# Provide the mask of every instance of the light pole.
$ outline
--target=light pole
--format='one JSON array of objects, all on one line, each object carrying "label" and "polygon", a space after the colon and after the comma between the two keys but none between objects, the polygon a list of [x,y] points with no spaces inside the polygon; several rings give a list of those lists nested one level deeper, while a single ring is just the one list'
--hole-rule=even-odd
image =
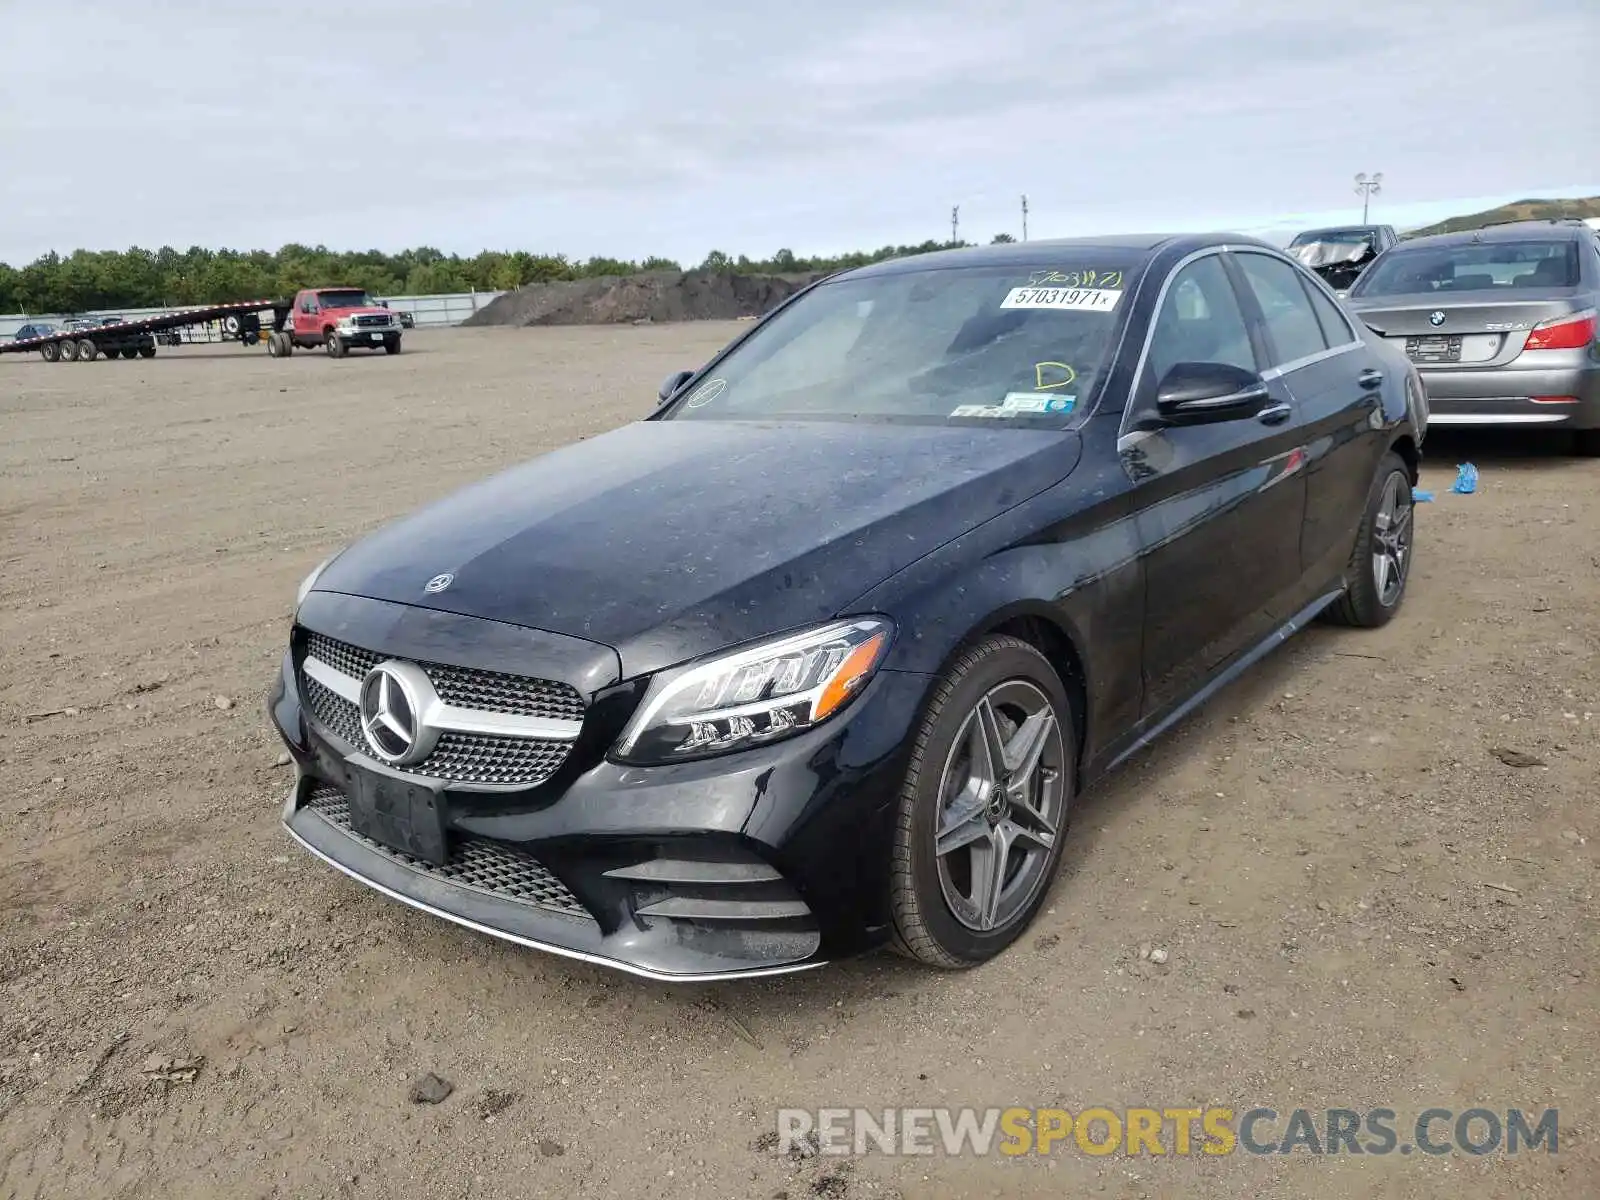
[{"label": "light pole", "polygon": [[1028,202],[1025,194],[1021,196],[1021,215],[1022,241],[1026,242],[1028,239]]},{"label": "light pole", "polygon": [[952,207],[951,214],[951,239],[952,245],[958,241],[959,213],[959,205]]},{"label": "light pole", "polygon": [[1355,191],[1363,197],[1363,214],[1362,223],[1367,224],[1370,196],[1381,191],[1382,172],[1377,172],[1369,177],[1364,172],[1355,174]]}]

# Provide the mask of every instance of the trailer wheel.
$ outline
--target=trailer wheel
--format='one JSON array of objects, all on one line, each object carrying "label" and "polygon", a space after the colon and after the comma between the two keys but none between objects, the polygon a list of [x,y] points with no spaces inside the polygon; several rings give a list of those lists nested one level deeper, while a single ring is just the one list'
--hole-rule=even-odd
[{"label": "trailer wheel", "polygon": [[344,357],[348,348],[346,344],[336,331],[330,329],[325,336],[325,349],[329,357],[337,358]]},{"label": "trailer wheel", "polygon": [[127,360],[131,360],[137,357],[138,351],[138,347],[123,347],[120,352],[122,357]]},{"label": "trailer wheel", "polygon": [[41,345],[39,349],[41,357],[47,362],[58,362],[62,356],[61,342],[48,342]]},{"label": "trailer wheel", "polygon": [[93,361],[97,357],[98,349],[92,339],[84,338],[77,341],[73,354],[74,361],[85,362]]},{"label": "trailer wheel", "polygon": [[137,351],[139,357],[148,359],[156,356],[157,351],[154,345],[139,347]]}]

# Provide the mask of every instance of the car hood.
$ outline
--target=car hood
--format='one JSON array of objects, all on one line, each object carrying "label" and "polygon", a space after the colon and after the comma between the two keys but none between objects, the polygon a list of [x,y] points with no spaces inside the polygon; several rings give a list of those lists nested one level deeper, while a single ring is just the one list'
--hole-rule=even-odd
[{"label": "car hood", "polygon": [[394,310],[380,306],[363,306],[359,307],[337,307],[323,308],[321,313],[334,315],[340,317],[366,315],[392,315]]},{"label": "car hood", "polygon": [[[996,428],[687,420],[639,422],[550,453],[437,501],[352,545],[323,570],[315,589],[364,596],[582,637],[617,649],[627,678],[741,641],[828,619],[877,583],[943,544],[1066,477],[1079,460],[1081,444],[1076,433]],[[424,591],[428,581],[447,572],[455,577],[441,592]]]}]

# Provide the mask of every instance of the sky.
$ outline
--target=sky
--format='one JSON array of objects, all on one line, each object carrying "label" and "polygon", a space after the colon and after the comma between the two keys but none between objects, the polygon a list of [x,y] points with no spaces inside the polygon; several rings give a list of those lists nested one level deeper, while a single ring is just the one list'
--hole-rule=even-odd
[{"label": "sky", "polygon": [[1600,4],[1587,0],[1300,0],[1294,5],[1258,0],[811,0],[807,2],[478,0],[264,8],[199,0],[75,0],[71,7],[0,0],[0,259],[19,266],[48,250],[173,245],[272,249],[289,242],[392,251],[421,244],[470,255],[484,248],[698,262],[712,249],[764,258],[781,247],[816,255],[949,237],[954,205],[966,240],[1021,233],[1020,196],[1028,195],[1030,237],[1215,228],[1256,231],[1360,218],[1355,172],[1384,173],[1371,218],[1406,226],[1528,195],[1600,195],[1600,112],[1584,62],[1600,57]]}]

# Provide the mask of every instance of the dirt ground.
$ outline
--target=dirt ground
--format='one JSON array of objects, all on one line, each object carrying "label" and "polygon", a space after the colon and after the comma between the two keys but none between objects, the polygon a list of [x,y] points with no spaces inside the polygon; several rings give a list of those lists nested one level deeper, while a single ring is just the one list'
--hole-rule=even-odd
[{"label": "dirt ground", "polygon": [[[1318,628],[1299,637],[1085,801],[1047,911],[1012,953],[976,972],[943,976],[882,955],[762,983],[673,989],[507,946],[406,909],[352,883],[293,846],[277,822],[288,775],[263,709],[300,577],[332,549],[384,520],[499,467],[647,413],[660,377],[701,361],[737,325],[417,332],[402,357],[300,355],[283,362],[237,348],[189,348],[148,361],[59,364],[0,357],[0,972],[0,1197],[643,1196],[1582,1197],[1600,1176],[1600,935],[1594,898],[1600,753],[1600,463],[1498,438],[1430,443],[1413,587],[1400,618],[1375,634]],[[1090,1157],[1071,1145],[1043,1158],[780,1157],[769,1148],[779,1106],[1056,1106],[1392,1107],[1404,1122],[1426,1107],[1561,1110],[1558,1155]],[[429,1071],[454,1083],[442,1104],[413,1104],[407,1089]],[[1454,465],[1469,455],[1483,473],[1477,495],[1449,494]]]}]

